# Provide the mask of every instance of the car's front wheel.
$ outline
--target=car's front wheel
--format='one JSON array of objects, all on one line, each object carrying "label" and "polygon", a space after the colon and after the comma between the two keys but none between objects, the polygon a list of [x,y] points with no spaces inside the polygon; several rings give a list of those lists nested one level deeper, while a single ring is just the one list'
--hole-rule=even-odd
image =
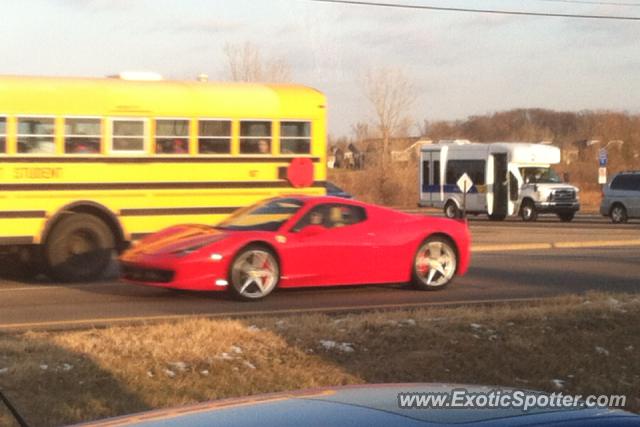
[{"label": "car's front wheel", "polygon": [[456,251],[452,242],[446,238],[440,237],[431,237],[424,241],[418,250],[415,256],[413,266],[413,285],[419,289],[424,290],[437,290],[442,289],[448,285],[452,280],[456,271],[458,261]]},{"label": "car's front wheel", "polygon": [[258,300],[263,298],[270,294],[278,284],[280,273],[278,261],[274,253],[269,249],[262,246],[253,245],[244,249],[237,255],[232,263],[230,271],[230,288],[234,296],[242,300]]}]

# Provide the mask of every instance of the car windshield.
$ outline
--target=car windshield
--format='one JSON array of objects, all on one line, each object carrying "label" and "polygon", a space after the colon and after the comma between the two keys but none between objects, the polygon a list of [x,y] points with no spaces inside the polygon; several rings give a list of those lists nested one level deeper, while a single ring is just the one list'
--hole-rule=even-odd
[{"label": "car windshield", "polygon": [[303,206],[303,202],[298,199],[290,198],[284,198],[280,199],[274,199],[259,203],[238,211],[225,220],[218,224],[216,228],[226,230],[237,230],[250,231],[248,230],[276,231]]},{"label": "car windshield", "polygon": [[562,181],[553,169],[549,168],[533,167],[529,167],[525,168],[521,168],[521,173],[523,177],[525,183],[561,183]]}]

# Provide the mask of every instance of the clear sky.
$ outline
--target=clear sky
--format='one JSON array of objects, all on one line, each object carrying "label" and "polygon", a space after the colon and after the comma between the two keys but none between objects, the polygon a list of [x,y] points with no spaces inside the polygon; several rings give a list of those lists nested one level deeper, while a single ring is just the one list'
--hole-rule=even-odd
[{"label": "clear sky", "polygon": [[[213,80],[225,77],[223,45],[248,41],[263,48],[266,56],[283,56],[291,65],[295,81],[321,89],[329,98],[330,130],[335,136],[348,135],[351,124],[371,118],[370,107],[362,94],[362,75],[369,66],[394,66],[403,68],[416,87],[417,101],[411,115],[414,121],[463,118],[470,115],[520,107],[537,107],[566,110],[609,109],[640,112],[640,21],[602,21],[489,15],[337,5],[298,0],[25,0],[4,2],[0,30],[0,74],[104,76],[126,70],[154,70],[169,78],[191,79],[199,73],[208,73]],[[403,3],[550,12],[640,16],[640,0],[624,0],[638,6],[621,6],[536,0],[407,0]]]}]

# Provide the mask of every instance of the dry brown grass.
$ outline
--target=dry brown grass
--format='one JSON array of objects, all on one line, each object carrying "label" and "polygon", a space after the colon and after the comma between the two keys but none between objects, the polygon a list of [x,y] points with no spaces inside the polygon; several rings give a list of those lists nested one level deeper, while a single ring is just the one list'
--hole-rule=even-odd
[{"label": "dry brown grass", "polygon": [[[408,311],[330,316],[313,314],[282,318],[257,318],[241,320],[192,320],[161,324],[80,331],[17,334],[0,336],[0,369],[9,368],[0,377],[0,384],[34,426],[47,426],[211,399],[319,386],[369,382],[454,382],[501,385],[556,391],[552,379],[565,380],[564,393],[593,394],[626,394],[629,409],[640,411],[640,359],[636,356],[640,345],[640,296],[592,294],[584,297],[561,297],[534,304],[484,307],[436,308]],[[342,349],[325,349],[322,339],[345,344]],[[0,425],[9,425],[9,418],[0,416]]]}]

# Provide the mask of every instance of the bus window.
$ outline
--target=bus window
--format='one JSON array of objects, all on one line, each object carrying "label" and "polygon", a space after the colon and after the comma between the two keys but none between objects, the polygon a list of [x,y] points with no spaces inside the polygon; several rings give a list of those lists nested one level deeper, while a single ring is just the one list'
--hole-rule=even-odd
[{"label": "bus window", "polygon": [[446,183],[449,184],[456,184],[459,178],[465,173],[470,177],[474,185],[485,185],[485,172],[486,162],[483,160],[450,160],[447,162]]},{"label": "bus window", "polygon": [[0,117],[0,154],[2,154],[6,153],[6,117]]},{"label": "bus window", "polygon": [[199,120],[198,151],[201,154],[229,154],[231,151],[231,122],[227,120]]},{"label": "bus window", "polygon": [[143,120],[116,119],[112,121],[112,150],[126,152],[137,151],[142,152],[145,148],[145,124]]},{"label": "bus window", "polygon": [[427,160],[422,162],[422,182],[423,188],[426,188],[426,186],[431,185],[430,174],[430,168],[429,170],[430,161]]},{"label": "bus window", "polygon": [[280,151],[284,154],[310,154],[311,150],[311,122],[280,122]]},{"label": "bus window", "polygon": [[436,159],[433,163],[433,185],[437,185],[439,186],[441,184],[440,179],[440,161]]},{"label": "bus window", "polygon": [[242,121],[240,128],[240,154],[271,154],[272,127],[272,123],[268,121]]},{"label": "bus window", "polygon": [[54,118],[25,117],[18,118],[18,153],[45,154],[51,154],[55,152],[54,137]]},{"label": "bus window", "polygon": [[155,145],[155,152],[158,154],[189,154],[189,120],[156,120]]},{"label": "bus window", "polygon": [[101,120],[96,118],[65,118],[65,154],[95,154],[100,153],[101,143]]}]

